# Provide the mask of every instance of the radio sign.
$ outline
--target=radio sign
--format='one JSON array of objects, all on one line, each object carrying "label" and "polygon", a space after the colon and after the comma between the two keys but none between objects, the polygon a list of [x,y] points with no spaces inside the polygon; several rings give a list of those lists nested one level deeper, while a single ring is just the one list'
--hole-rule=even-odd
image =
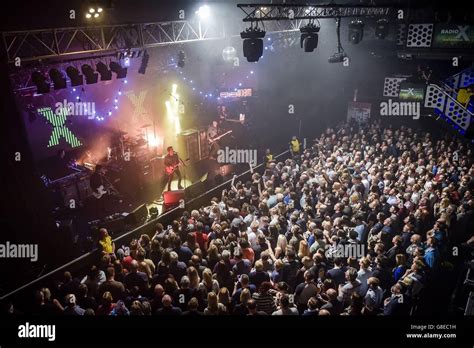
[{"label": "radio sign", "polygon": [[222,92],[220,94],[220,98],[235,98],[252,97],[252,90],[251,88],[248,88],[244,89],[238,89],[234,91]]},{"label": "radio sign", "polygon": [[458,24],[436,24],[434,32],[433,37],[432,47],[436,47],[443,48],[450,47],[454,48],[473,47],[474,45],[474,26],[470,25]]}]

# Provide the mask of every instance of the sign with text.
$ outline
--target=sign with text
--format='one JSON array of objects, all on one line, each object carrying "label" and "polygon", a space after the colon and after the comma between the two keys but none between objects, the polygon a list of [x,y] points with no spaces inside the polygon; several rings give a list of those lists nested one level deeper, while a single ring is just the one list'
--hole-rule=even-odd
[{"label": "sign with text", "polygon": [[436,47],[443,48],[450,47],[454,48],[473,47],[474,45],[474,25],[456,24],[445,24],[441,23],[435,25],[432,44],[432,47]]},{"label": "sign with text", "polygon": [[348,108],[347,119],[348,121],[353,120],[354,120],[359,123],[364,123],[368,121],[370,117],[371,109],[371,103],[355,102],[349,102],[348,104]]},{"label": "sign with text", "polygon": [[252,92],[253,92],[251,88],[247,88],[245,89],[238,89],[235,91],[221,92],[220,94],[220,98],[235,98],[252,97]]}]

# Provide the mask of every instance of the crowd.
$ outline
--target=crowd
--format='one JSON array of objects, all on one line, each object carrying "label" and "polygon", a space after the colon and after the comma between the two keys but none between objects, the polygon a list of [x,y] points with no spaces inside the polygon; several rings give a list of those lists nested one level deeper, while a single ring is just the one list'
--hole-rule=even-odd
[{"label": "crowd", "polygon": [[68,272],[51,288],[38,289],[33,312],[37,314],[96,315],[403,315],[416,314],[419,301],[430,287],[436,288],[449,266],[454,251],[462,245],[472,248],[474,225],[474,171],[472,148],[454,138],[434,139],[430,134],[417,132],[409,128],[383,128],[376,122],[361,129],[347,124],[335,129],[327,129],[309,148],[292,151],[292,157],[282,162],[269,161],[263,174],[254,173],[248,182],[236,182],[235,177],[230,188],[212,199],[209,206],[186,212],[166,228],[158,222],[154,235],[143,234],[126,246],[116,246],[104,228],[101,232],[102,259],[81,280]]}]

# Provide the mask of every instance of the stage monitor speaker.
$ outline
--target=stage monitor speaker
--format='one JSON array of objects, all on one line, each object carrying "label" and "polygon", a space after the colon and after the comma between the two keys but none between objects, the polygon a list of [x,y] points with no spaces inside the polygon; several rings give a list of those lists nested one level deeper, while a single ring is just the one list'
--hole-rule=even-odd
[{"label": "stage monitor speaker", "polygon": [[205,173],[199,180],[191,185],[185,189],[185,196],[186,200],[189,200],[197,197],[202,194],[206,192],[207,186],[208,173]]},{"label": "stage monitor speaker", "polygon": [[185,191],[183,190],[175,190],[173,191],[165,191],[163,194],[163,201],[164,199],[163,206],[163,211],[166,211],[173,208],[178,207],[180,203],[180,201],[185,199]]},{"label": "stage monitor speaker", "polygon": [[126,224],[133,225],[144,222],[148,216],[148,210],[146,206],[146,204],[143,204],[138,207],[132,212],[126,216],[125,221]]}]

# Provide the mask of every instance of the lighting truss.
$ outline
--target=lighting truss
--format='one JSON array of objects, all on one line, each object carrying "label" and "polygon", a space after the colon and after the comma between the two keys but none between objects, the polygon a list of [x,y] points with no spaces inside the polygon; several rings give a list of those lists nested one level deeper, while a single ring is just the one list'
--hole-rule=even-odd
[{"label": "lighting truss", "polygon": [[[62,59],[73,56],[90,56],[97,53],[104,54],[133,48],[144,49],[168,45],[197,41],[222,39],[239,35],[243,28],[242,22],[231,23],[227,22],[220,25],[206,26],[201,23],[192,21],[171,21],[161,22],[120,25],[111,25],[84,27],[48,29],[2,32],[3,44],[8,63],[14,63],[16,58],[21,58],[22,62],[27,62],[58,58]],[[304,21],[298,20],[282,22],[274,22],[265,30],[269,33],[299,30]]]},{"label": "lighting truss", "polygon": [[244,22],[274,21],[289,20],[303,20],[327,18],[358,17],[387,17],[390,13],[391,7],[368,6],[360,5],[339,5],[285,4],[239,4],[237,6],[245,13]]}]

